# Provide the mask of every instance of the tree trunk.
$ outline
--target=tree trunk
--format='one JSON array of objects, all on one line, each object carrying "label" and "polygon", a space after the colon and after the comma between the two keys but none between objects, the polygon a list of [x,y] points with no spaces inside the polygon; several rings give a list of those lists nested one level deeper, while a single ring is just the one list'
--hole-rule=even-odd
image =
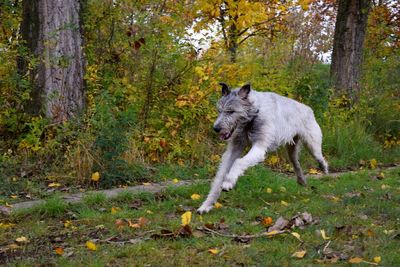
[{"label": "tree trunk", "polygon": [[334,82],[335,89],[338,94],[345,94],[354,99],[360,89],[359,83],[361,75],[362,51],[368,16],[371,4],[371,0],[339,0],[338,12],[336,21],[333,48],[331,70],[331,76]]},{"label": "tree trunk", "polygon": [[[30,72],[30,76],[34,85],[32,92],[32,104],[29,110],[36,114],[44,114],[54,122],[59,122],[64,121],[72,117],[83,109],[85,101],[83,88],[84,84],[83,79],[84,59],[82,49],[82,39],[80,31],[80,22],[79,20],[80,8],[79,0],[25,0],[23,4],[23,20],[21,26],[21,34],[26,43],[27,49],[37,58],[38,63]],[[24,72],[28,71],[27,62],[21,61],[19,63],[20,70]]]}]

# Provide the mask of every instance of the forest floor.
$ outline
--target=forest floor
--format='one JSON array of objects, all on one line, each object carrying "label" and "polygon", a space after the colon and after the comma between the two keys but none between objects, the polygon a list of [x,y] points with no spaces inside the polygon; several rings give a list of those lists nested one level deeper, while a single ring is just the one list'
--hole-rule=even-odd
[{"label": "forest floor", "polygon": [[57,195],[29,208],[16,208],[19,204],[15,204],[11,214],[0,216],[0,263],[12,266],[51,265],[64,266],[76,265],[94,266],[115,265],[126,266],[300,266],[336,263],[341,264],[359,263],[365,265],[397,266],[400,262],[400,166],[379,170],[365,170],[341,173],[309,179],[309,186],[305,188],[298,186],[294,179],[288,179],[286,175],[273,172],[259,165],[249,171],[232,191],[221,195],[218,205],[209,214],[197,215],[195,211],[204,199],[209,188],[209,182],[205,180],[171,183],[142,185],[138,190],[120,189],[110,196],[109,191],[80,194],[76,201]]}]

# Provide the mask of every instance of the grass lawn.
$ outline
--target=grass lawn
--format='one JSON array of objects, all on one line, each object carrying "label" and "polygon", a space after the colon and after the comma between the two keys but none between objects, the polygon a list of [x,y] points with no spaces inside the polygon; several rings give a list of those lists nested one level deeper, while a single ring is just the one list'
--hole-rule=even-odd
[{"label": "grass lawn", "polygon": [[[363,171],[353,174],[345,174],[337,178],[327,176],[321,179],[310,179],[308,188],[299,187],[294,180],[259,166],[252,169],[240,179],[236,188],[231,192],[223,193],[219,201],[223,206],[201,216],[194,213],[205,197],[209,188],[209,183],[170,189],[156,194],[144,193],[136,195],[125,193],[110,201],[100,194],[88,195],[82,203],[67,205],[57,198],[49,199],[45,205],[28,210],[20,211],[0,220],[0,263],[12,266],[53,265],[62,266],[227,266],[315,266],[327,264],[350,265],[349,260],[361,261],[360,266],[375,264],[383,266],[400,266],[400,168],[384,171],[383,175],[372,171]],[[264,218],[271,217],[274,224],[280,216],[289,220],[297,213],[309,212],[313,218],[313,224],[286,229],[286,233],[270,237],[262,236],[251,238],[233,238],[232,235],[259,235],[269,228],[262,223]],[[181,229],[181,215],[189,210],[193,212],[190,224],[192,234]],[[295,258],[292,254],[299,251],[307,251],[303,258]],[[97,250],[89,250],[86,241],[94,242]],[[200,199],[194,200],[190,197],[194,194],[200,194]],[[202,231],[206,225],[215,232]],[[294,236],[290,232],[299,233],[301,241]],[[325,239],[320,231],[325,230]]]}]

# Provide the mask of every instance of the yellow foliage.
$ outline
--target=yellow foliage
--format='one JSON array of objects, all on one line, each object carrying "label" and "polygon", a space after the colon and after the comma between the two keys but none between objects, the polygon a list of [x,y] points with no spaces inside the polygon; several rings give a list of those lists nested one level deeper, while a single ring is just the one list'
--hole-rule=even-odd
[{"label": "yellow foliage", "polygon": [[92,251],[96,251],[97,249],[97,248],[96,244],[90,241],[87,241],[86,244],[87,249]]},{"label": "yellow foliage", "polygon": [[182,214],[181,218],[182,222],[182,226],[189,225],[191,221],[191,219],[192,213],[189,211],[185,212],[184,214]]}]

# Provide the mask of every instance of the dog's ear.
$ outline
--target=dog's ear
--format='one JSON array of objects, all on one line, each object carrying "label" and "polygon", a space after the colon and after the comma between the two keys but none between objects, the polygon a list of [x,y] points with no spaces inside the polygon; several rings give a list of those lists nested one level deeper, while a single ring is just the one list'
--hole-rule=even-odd
[{"label": "dog's ear", "polygon": [[238,93],[239,97],[243,98],[241,99],[246,99],[251,89],[251,87],[250,83],[243,85],[240,89]]},{"label": "dog's ear", "polygon": [[218,84],[222,86],[222,96],[226,96],[230,94],[231,90],[230,92],[229,86],[225,83],[221,82]]}]

